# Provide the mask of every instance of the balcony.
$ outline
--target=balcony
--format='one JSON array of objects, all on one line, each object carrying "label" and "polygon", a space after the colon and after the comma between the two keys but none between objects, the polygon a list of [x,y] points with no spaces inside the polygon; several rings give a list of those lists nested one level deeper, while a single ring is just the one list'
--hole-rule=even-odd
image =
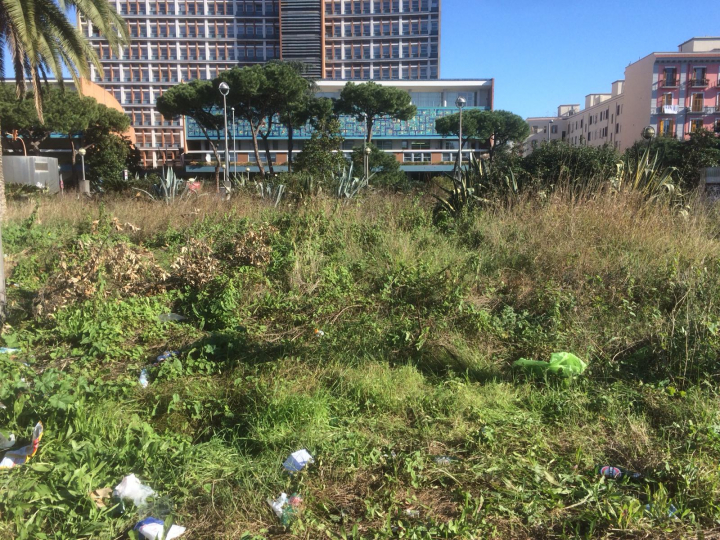
[{"label": "balcony", "polygon": [[686,108],[676,105],[662,105],[657,107],[656,114],[676,115],[676,114],[684,112]]},{"label": "balcony", "polygon": [[665,88],[675,88],[678,86],[678,82],[676,78],[661,80],[660,85]]},{"label": "balcony", "polygon": [[701,79],[690,79],[687,84],[691,87],[698,88],[703,87],[707,87],[709,83],[709,81],[706,77]]},{"label": "balcony", "polygon": [[706,106],[691,106],[688,112],[692,114],[716,114],[720,113],[720,107],[716,106],[704,107]]}]

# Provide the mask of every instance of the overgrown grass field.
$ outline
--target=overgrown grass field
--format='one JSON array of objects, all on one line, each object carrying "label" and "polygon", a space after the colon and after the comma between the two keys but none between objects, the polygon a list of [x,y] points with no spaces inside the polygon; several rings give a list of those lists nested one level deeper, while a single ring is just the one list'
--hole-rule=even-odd
[{"label": "overgrown grass field", "polygon": [[[143,513],[131,509],[121,514],[110,500],[100,509],[90,495],[134,473],[156,491],[175,522],[188,528],[186,539],[593,538],[720,538],[720,406],[716,387],[720,370],[720,216],[700,200],[682,212],[626,196],[599,195],[580,201],[558,194],[471,213],[457,220],[433,221],[432,202],[423,195],[373,195],[347,203],[320,199],[276,209],[249,198],[227,203],[205,200],[168,206],[124,199],[95,203],[67,199],[13,204],[3,233],[9,286],[9,316],[3,344],[23,351],[0,359],[0,429],[27,438],[37,420],[46,430],[37,455],[25,466],[0,473],[0,539],[124,539]],[[528,379],[510,366],[518,358],[545,360],[558,351],[573,352],[590,364],[577,379]],[[303,496],[303,512],[286,530],[265,502],[285,491]],[[290,453],[305,447],[317,461],[295,477],[284,474],[281,464]],[[640,480],[610,479],[596,473],[605,464],[642,473]],[[152,365],[165,350],[179,350],[177,357]],[[185,321],[161,322],[158,315],[183,314]],[[144,389],[137,380],[146,365],[151,383]]]}]

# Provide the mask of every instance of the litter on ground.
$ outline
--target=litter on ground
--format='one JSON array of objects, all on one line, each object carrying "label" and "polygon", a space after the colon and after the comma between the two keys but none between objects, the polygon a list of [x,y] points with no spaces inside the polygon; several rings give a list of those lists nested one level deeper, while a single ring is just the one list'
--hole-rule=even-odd
[{"label": "litter on ground", "polygon": [[97,508],[102,509],[108,507],[104,502],[111,497],[112,493],[112,488],[100,488],[95,490],[90,493],[90,497],[94,502]]},{"label": "litter on ground", "polygon": [[0,469],[11,469],[15,467],[20,466],[28,462],[37,452],[43,432],[43,426],[41,422],[38,422],[33,431],[33,438],[31,444],[14,451],[8,451],[0,462]]},{"label": "litter on ground", "polygon": [[139,380],[138,380],[140,384],[143,388],[147,388],[149,384],[148,373],[146,369],[142,369],[140,373]]},{"label": "litter on ground", "polygon": [[288,497],[286,493],[281,493],[281,495],[275,500],[268,498],[267,502],[281,522],[285,526],[289,525],[300,511],[303,500],[301,496],[297,494]]},{"label": "litter on ground", "polygon": [[162,314],[157,317],[160,322],[179,322],[187,319],[187,317],[174,313],[169,313],[167,314]]},{"label": "litter on ground", "polygon": [[292,474],[300,471],[309,464],[314,463],[314,459],[306,449],[302,449],[291,454],[283,464],[283,468],[288,472]]},{"label": "litter on ground", "polygon": [[159,355],[156,359],[155,364],[158,364],[178,355],[180,353],[177,351],[166,351],[161,355]]},{"label": "litter on ground", "polygon": [[13,447],[15,444],[15,435],[11,432],[7,437],[0,431],[0,451],[3,451]]},{"label": "litter on ground", "polygon": [[181,536],[185,533],[186,528],[178,525],[172,525],[168,531],[166,537],[164,534],[164,523],[163,521],[153,517],[149,517],[136,524],[133,530],[139,533],[141,537],[147,540],[172,540]]},{"label": "litter on ground", "polygon": [[20,353],[22,349],[4,347],[0,347],[0,354],[9,354]]},{"label": "litter on ground", "polygon": [[551,354],[549,362],[530,360],[522,358],[513,363],[513,367],[518,368],[535,375],[542,375],[546,373],[551,373],[563,377],[570,377],[582,374],[587,369],[587,364],[575,355],[571,353],[563,352]]},{"label": "litter on ground", "polygon": [[150,497],[154,497],[156,494],[154,490],[148,486],[142,484],[138,478],[134,474],[130,474],[122,479],[121,483],[116,486],[113,491],[113,496],[122,501],[129,500],[137,507],[141,507],[145,505]]},{"label": "litter on ground", "polygon": [[616,479],[627,478],[634,479],[638,479],[643,476],[639,473],[625,470],[618,467],[604,466],[599,469],[599,475],[609,478]]}]

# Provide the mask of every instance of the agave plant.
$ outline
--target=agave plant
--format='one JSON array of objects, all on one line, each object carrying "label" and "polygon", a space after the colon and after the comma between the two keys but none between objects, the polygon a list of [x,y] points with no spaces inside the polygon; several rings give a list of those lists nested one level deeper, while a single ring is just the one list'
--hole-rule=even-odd
[{"label": "agave plant", "polygon": [[277,184],[270,182],[256,182],[256,188],[259,196],[264,199],[275,201],[275,208],[279,205],[285,193],[285,184]]},{"label": "agave plant", "polygon": [[637,192],[650,200],[667,197],[671,199],[681,198],[682,194],[677,181],[677,169],[673,167],[662,167],[659,153],[652,153],[650,148],[646,148],[642,154],[633,156],[627,155],[617,165],[617,174],[612,183],[617,191],[628,190]]},{"label": "agave plant", "polygon": [[352,199],[363,189],[369,185],[369,181],[374,175],[374,173],[367,177],[363,176],[362,178],[352,176],[353,168],[353,164],[351,163],[348,168],[343,168],[342,173],[335,177],[334,181],[337,185],[337,189],[336,193],[338,198]]},{"label": "agave plant", "polygon": [[[177,176],[172,168],[163,169],[163,171],[159,178],[159,183],[152,185],[154,194],[139,188],[134,188],[135,191],[144,193],[154,200],[163,200],[167,205],[181,199],[188,194],[197,192],[197,184],[194,178],[188,180],[187,182]],[[193,189],[188,190],[188,185],[193,186]],[[136,182],[139,178],[136,173]]]},{"label": "agave plant", "polygon": [[[488,203],[487,199],[479,196],[486,184],[489,173],[489,166],[484,160],[479,160],[471,155],[469,163],[464,167],[457,170],[454,176],[450,177],[454,185],[451,190],[438,185],[448,196],[443,197],[434,195],[438,202],[435,209],[435,213],[445,212],[454,217],[458,217],[465,209],[470,208],[480,203]],[[517,189],[513,176],[512,182]]]}]

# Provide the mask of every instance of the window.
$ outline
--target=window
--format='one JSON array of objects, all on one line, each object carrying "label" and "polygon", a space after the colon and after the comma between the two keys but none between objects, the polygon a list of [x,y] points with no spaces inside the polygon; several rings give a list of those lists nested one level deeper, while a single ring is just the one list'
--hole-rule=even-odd
[{"label": "window", "polygon": [[701,93],[692,94],[691,103],[691,111],[696,113],[703,112],[704,99],[704,95]]},{"label": "window", "polygon": [[709,83],[706,78],[706,67],[695,67],[693,70],[693,79],[690,83],[694,86],[705,86]]},{"label": "window", "polygon": [[673,104],[673,94],[671,93],[666,93],[661,96],[660,101],[660,105],[661,107],[668,106],[672,106]]},{"label": "window", "polygon": [[392,150],[393,144],[392,145],[392,140],[376,140],[378,141],[374,141],[375,146],[381,150],[385,151],[389,151]]},{"label": "window", "polygon": [[690,125],[691,130],[690,128],[691,133],[695,133],[703,129],[703,121],[699,119],[697,120],[691,120]]},{"label": "window", "polygon": [[661,136],[670,137],[674,136],[675,132],[675,124],[673,119],[663,119],[659,124],[659,135]]},{"label": "window", "polygon": [[551,134],[557,134],[558,132],[558,126],[556,125],[552,125],[551,128]]},{"label": "window", "polygon": [[665,67],[664,70],[663,85],[667,87],[672,87],[677,86],[676,71],[676,67]]}]

